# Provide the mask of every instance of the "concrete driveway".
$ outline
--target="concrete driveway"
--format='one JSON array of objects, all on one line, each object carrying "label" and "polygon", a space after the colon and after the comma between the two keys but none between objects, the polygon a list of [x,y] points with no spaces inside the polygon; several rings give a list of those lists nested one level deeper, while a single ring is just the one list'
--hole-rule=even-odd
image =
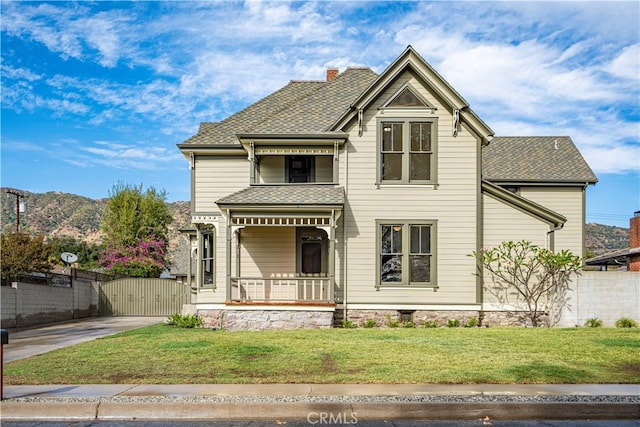
[{"label": "concrete driveway", "polygon": [[9,329],[9,344],[4,346],[4,361],[9,362],[49,352],[53,350],[121,332],[138,328],[149,325],[163,322],[165,317],[93,317],[85,319],[46,325],[25,329]]}]

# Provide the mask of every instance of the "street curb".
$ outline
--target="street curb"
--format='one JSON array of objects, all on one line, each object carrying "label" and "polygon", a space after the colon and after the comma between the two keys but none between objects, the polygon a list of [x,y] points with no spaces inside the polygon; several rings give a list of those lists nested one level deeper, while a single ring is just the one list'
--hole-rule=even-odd
[{"label": "street curb", "polygon": [[237,420],[305,420],[320,421],[321,418],[348,423],[358,420],[406,419],[435,420],[453,419],[462,420],[472,420],[487,417],[493,420],[516,420],[533,419],[566,420],[604,419],[611,420],[640,419],[640,403],[571,402],[563,403],[548,402],[544,403],[480,402],[467,403],[425,402],[366,403],[314,402],[253,402],[239,403],[217,402],[72,402],[5,402],[0,403],[2,421],[79,421],[102,420],[108,421],[143,420]]}]

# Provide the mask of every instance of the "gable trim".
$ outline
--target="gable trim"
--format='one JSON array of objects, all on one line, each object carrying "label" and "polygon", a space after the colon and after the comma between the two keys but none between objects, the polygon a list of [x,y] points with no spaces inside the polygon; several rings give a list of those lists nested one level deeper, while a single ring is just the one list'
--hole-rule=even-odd
[{"label": "gable trim", "polygon": [[358,115],[358,111],[366,109],[388,86],[391,82],[407,69],[411,70],[422,80],[429,83],[431,88],[438,94],[452,110],[460,110],[462,119],[468,124],[471,129],[481,137],[483,143],[487,143],[494,132],[470,109],[467,101],[409,45],[405,50],[354,102],[350,107],[329,129],[341,129]]}]

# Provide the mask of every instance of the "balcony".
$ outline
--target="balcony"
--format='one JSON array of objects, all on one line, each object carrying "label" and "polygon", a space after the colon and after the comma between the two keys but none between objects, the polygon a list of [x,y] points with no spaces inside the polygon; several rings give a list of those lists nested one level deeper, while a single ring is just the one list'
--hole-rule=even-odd
[{"label": "balcony", "polygon": [[331,280],[327,277],[314,277],[231,277],[231,300],[234,302],[262,302],[266,303],[281,302],[326,303],[331,302],[330,297],[330,290]]}]

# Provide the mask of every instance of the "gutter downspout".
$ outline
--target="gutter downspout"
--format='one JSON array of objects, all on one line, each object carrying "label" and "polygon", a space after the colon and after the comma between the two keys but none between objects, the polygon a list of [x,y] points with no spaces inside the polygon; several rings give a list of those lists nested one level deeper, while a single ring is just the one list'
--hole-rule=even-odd
[{"label": "gutter downspout", "polygon": [[345,205],[343,208],[343,251],[344,255],[342,265],[343,273],[342,271],[343,283],[342,281],[343,289],[343,321],[347,319],[347,286],[348,276],[347,272],[348,258],[348,221],[346,213],[346,206],[348,203],[348,154],[348,141],[344,143],[345,155]]},{"label": "gutter downspout", "polygon": [[555,253],[555,231],[557,231],[563,228],[564,224],[565,223],[560,223],[562,224],[552,224],[550,227],[550,231],[547,232],[547,237],[549,249],[551,252]]}]

